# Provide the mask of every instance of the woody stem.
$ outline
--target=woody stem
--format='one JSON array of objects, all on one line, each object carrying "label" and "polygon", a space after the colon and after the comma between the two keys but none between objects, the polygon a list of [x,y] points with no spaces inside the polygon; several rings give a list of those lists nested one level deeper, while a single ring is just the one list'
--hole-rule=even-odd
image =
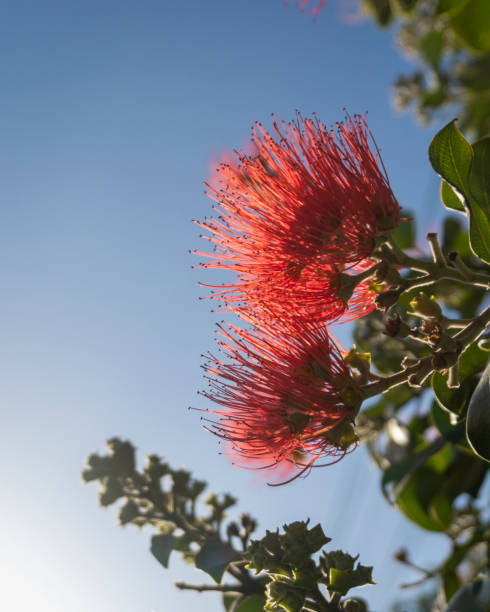
[{"label": "woody stem", "polygon": [[[431,373],[437,369],[434,365],[434,356],[430,355],[419,360],[414,364],[392,375],[375,382],[364,385],[361,389],[361,396],[363,400],[375,396],[403,383],[408,382],[415,386],[420,386],[423,382]],[[480,315],[474,319],[464,328],[452,337],[458,347],[457,352],[457,358],[483,333],[490,322],[490,305]],[[448,357],[449,362],[455,351],[447,350],[440,352],[436,352],[437,356]]]},{"label": "woody stem", "polygon": [[451,253],[450,259],[456,266],[450,268],[443,254],[436,235],[430,232],[427,236],[431,249],[433,261],[420,260],[409,256],[401,250],[391,237],[387,241],[387,245],[389,246],[396,265],[419,272],[425,273],[425,276],[413,279],[406,279],[407,285],[404,289],[412,288],[429,284],[442,279],[448,279],[486,288],[490,288],[490,277],[487,273],[473,271],[464,264],[461,266],[461,261],[457,254]]}]

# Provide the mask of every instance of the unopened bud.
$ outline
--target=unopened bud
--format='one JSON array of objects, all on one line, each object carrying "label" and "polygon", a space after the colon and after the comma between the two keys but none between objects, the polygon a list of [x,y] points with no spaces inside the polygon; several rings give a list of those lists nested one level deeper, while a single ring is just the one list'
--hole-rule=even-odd
[{"label": "unopened bud", "polygon": [[359,441],[359,439],[355,432],[353,425],[349,422],[344,421],[328,431],[325,437],[331,442],[341,449],[346,450]]},{"label": "unopened bud", "polygon": [[419,295],[414,297],[410,302],[410,306],[412,309],[412,314],[425,318],[432,318],[436,319],[442,316],[442,311],[434,296],[428,297],[421,291]]},{"label": "unopened bud", "polygon": [[384,261],[379,264],[375,274],[374,279],[376,283],[385,283],[389,285],[395,285],[399,284],[400,280],[400,275],[396,269],[386,261]]},{"label": "unopened bud", "polygon": [[228,524],[227,529],[227,535],[229,539],[233,536],[238,536],[239,534],[239,530],[238,525],[234,522],[232,522]]},{"label": "unopened bud", "polygon": [[362,377],[367,379],[370,373],[371,357],[371,353],[362,353],[358,352],[356,346],[353,346],[349,351],[345,357],[345,361],[350,367],[355,369],[360,372]]},{"label": "unopened bud", "polygon": [[356,600],[352,599],[348,599],[343,602],[343,608],[344,612],[362,612],[362,608],[360,603]]},{"label": "unopened bud", "polygon": [[341,300],[346,304],[348,303],[352,296],[354,291],[357,284],[356,277],[354,276],[343,273],[339,274],[339,283],[337,293],[337,297]]},{"label": "unopened bud", "polygon": [[388,310],[389,308],[397,303],[400,293],[398,290],[389,290],[377,296],[375,301],[377,309],[384,311]]},{"label": "unopened bud", "polygon": [[399,314],[395,313],[392,317],[390,317],[386,320],[384,334],[391,337],[395,337],[404,338],[410,333],[410,329],[408,325],[404,322],[402,320]]},{"label": "unopened bud", "polygon": [[402,563],[406,563],[408,559],[408,555],[406,549],[400,548],[402,549],[400,549],[394,553],[394,559]]}]

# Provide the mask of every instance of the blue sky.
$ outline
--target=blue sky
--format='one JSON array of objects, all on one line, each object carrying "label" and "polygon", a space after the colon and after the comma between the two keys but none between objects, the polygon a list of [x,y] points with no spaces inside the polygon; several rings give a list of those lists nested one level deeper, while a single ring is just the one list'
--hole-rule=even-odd
[{"label": "blue sky", "polygon": [[[418,531],[384,503],[379,492],[379,476],[361,449],[336,466],[279,489],[271,489],[218,455],[217,440],[201,429],[199,415],[186,409],[201,402],[195,392],[202,387],[200,354],[212,349],[215,319],[197,280],[211,281],[211,273],[195,271],[189,249],[204,247],[191,220],[210,213],[210,202],[202,192],[210,161],[221,151],[244,144],[255,119],[268,124],[271,112],[288,121],[297,107],[306,116],[315,110],[326,125],[342,119],[344,106],[352,113],[368,111],[368,122],[380,146],[394,191],[402,205],[419,211],[420,226],[436,223],[442,212],[437,199],[437,181],[428,165],[426,151],[432,132],[419,129],[411,117],[398,115],[391,107],[387,90],[397,74],[409,67],[396,48],[390,31],[380,31],[367,21],[355,26],[344,23],[333,1],[316,22],[280,0],[98,1],[30,1],[0,2],[1,147],[2,204],[0,208],[0,391],[3,435],[0,450],[0,476],[3,484],[0,575],[0,607],[11,612],[164,612],[171,609],[213,611],[220,609],[215,596],[178,592],[171,582],[180,578],[201,583],[207,577],[172,557],[170,570],[164,571],[150,555],[148,533],[116,527],[114,510],[99,510],[94,486],[82,487],[80,475],[84,459],[115,434],[133,440],[141,455],[153,451],[211,481],[212,491],[229,491],[240,498],[239,510],[253,512],[263,529],[306,517],[322,523],[334,546],[360,556],[363,564],[374,564],[378,586],[361,591],[376,610],[385,611],[400,581],[416,577],[393,565],[390,555],[402,544],[411,542],[420,565],[436,559],[441,538]],[[349,345],[348,329],[340,332],[342,343]]]}]

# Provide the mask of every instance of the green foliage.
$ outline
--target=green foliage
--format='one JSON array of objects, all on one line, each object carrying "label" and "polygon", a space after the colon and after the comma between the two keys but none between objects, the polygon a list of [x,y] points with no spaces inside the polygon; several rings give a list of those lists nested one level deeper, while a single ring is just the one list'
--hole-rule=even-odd
[{"label": "green foliage", "polygon": [[266,592],[267,598],[266,610],[276,610],[280,609],[297,612],[304,608],[309,609],[312,601],[323,601],[325,611],[330,609],[319,590],[319,585],[324,585],[332,596],[345,595],[350,589],[367,584],[375,584],[372,580],[372,568],[356,564],[357,557],[353,557],[342,551],[322,552],[317,563],[310,557],[331,540],[326,537],[320,525],[308,530],[308,521],[292,523],[283,527],[284,533],[267,531],[262,540],[252,541],[249,549],[246,554],[250,559],[248,567],[258,573],[265,573],[268,580]]},{"label": "green foliage", "polygon": [[213,578],[215,582],[220,583],[228,565],[238,557],[238,552],[225,542],[222,541],[218,535],[214,535],[207,538],[195,558],[195,564],[196,568],[203,570]]},{"label": "green foliage", "polygon": [[152,536],[151,541],[151,546],[150,550],[154,557],[166,568],[168,567],[169,556],[173,549],[176,542],[176,538],[170,534],[161,534]]},{"label": "green foliage", "polygon": [[[469,214],[470,228],[470,242],[473,252],[486,263],[490,263],[490,139],[485,139],[470,145],[452,121],[436,134],[429,147],[429,159],[436,172],[462,195]],[[454,199],[450,201],[454,204]]]},{"label": "green foliage", "polygon": [[467,438],[471,447],[479,456],[487,461],[490,461],[490,364],[489,362],[473,394],[469,403],[466,425]]},{"label": "green foliage", "polygon": [[442,408],[453,414],[457,418],[464,417],[468,406],[468,401],[472,394],[476,386],[478,379],[477,374],[483,370],[487,361],[488,357],[487,353],[479,348],[476,344],[473,344],[463,353],[459,361],[458,378],[460,385],[458,388],[448,388],[448,374],[443,374],[439,372],[435,372],[432,376],[432,387],[436,398]]},{"label": "green foliage", "polygon": [[452,28],[464,45],[477,52],[485,52],[490,50],[490,12],[487,0],[468,0],[458,4],[457,9],[450,18],[450,24]]},{"label": "green foliage", "polygon": [[443,114],[445,108],[450,108],[459,116],[462,128],[477,138],[490,134],[490,13],[487,0],[426,0],[415,3],[407,10],[403,10],[398,0],[390,2],[368,2],[367,12],[373,15],[378,23],[382,25],[395,21],[398,27],[398,39],[405,51],[417,58],[418,68],[411,74],[399,76],[395,84],[395,101],[400,109],[413,107],[418,117],[425,123]]},{"label": "green foliage", "polygon": [[464,205],[461,201],[458,195],[446,181],[442,180],[441,183],[441,200],[444,205],[448,208],[459,212],[466,213]]},{"label": "green foliage", "polygon": [[[114,438],[108,442],[109,451],[107,455],[90,454],[83,477],[86,482],[99,481],[99,498],[104,506],[121,500],[119,519],[121,525],[152,526],[157,532],[151,536],[151,553],[162,566],[167,568],[172,551],[176,551],[213,579],[215,585],[193,585],[177,583],[180,589],[207,590],[223,590],[223,607],[228,612],[258,612],[262,610],[291,610],[297,612],[309,610],[311,605],[321,606],[313,609],[338,610],[339,599],[354,587],[372,583],[371,568],[354,563],[358,559],[340,551],[322,552],[316,562],[314,558],[328,541],[320,524],[308,529],[308,522],[294,522],[283,527],[283,533],[267,531],[261,540],[249,540],[257,527],[256,521],[248,514],[242,514],[238,521],[230,521],[223,530],[227,510],[237,502],[230,494],[220,495],[210,494],[203,504],[209,509],[204,516],[197,515],[197,507],[206,488],[206,482],[193,479],[190,473],[182,469],[174,469],[155,455],[149,455],[142,471],[136,469],[134,446],[129,442]],[[229,584],[221,584],[226,572],[234,580]],[[108,503],[108,490],[118,492],[111,495]]]}]

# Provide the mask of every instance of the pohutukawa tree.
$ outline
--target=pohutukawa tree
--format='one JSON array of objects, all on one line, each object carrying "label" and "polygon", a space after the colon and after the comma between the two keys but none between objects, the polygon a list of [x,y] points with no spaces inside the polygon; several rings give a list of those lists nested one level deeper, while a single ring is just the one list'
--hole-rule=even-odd
[{"label": "pohutukawa tree", "polygon": [[[217,349],[206,355],[203,367],[208,386],[201,394],[204,428],[218,436],[222,452],[236,467],[264,470],[267,485],[287,485],[317,467],[334,464],[363,443],[382,473],[381,486],[385,500],[424,530],[446,534],[449,543],[447,556],[433,568],[422,568],[404,548],[394,558],[420,575],[406,588],[433,582],[429,608],[420,600],[417,610],[490,612],[490,519],[481,498],[490,460],[490,305],[490,136],[470,144],[452,121],[435,135],[429,149],[429,162],[441,178],[441,202],[453,214],[443,222],[441,232],[427,234],[427,249],[415,247],[415,218],[409,211],[402,211],[393,193],[378,148],[363,116],[348,116],[334,128],[328,128],[315,116],[305,119],[298,111],[291,124],[272,120],[272,132],[255,123],[249,149],[228,155],[206,187],[214,203],[214,215],[198,223],[213,248],[197,253],[207,259],[197,267],[227,270],[236,276],[231,283],[211,287],[210,297],[229,321],[218,324]],[[226,521],[226,511],[237,502],[231,495],[211,495],[201,504],[205,483],[151,455],[142,471],[136,467],[133,445],[113,438],[107,455],[91,454],[83,477],[100,482],[100,503],[106,506],[121,500],[119,523],[154,527],[150,551],[165,568],[173,549],[213,578],[213,584],[176,583],[179,589],[220,592],[227,612],[289,611],[298,612],[366,611],[368,604],[357,596],[346,598],[351,588],[373,583],[372,570],[344,551],[321,551],[329,541],[320,526],[298,521],[256,539],[257,521],[245,513],[236,521]],[[364,0],[380,24],[396,18],[432,72],[407,99],[419,98],[420,108],[431,114],[443,104],[460,104],[465,127],[483,137],[488,126],[486,83],[482,76],[490,51],[488,8],[484,0]],[[356,345],[346,351],[333,337],[334,325],[353,320]],[[317,16],[327,3],[302,1],[296,4]],[[436,83],[439,91],[427,93],[428,82]]]}]

